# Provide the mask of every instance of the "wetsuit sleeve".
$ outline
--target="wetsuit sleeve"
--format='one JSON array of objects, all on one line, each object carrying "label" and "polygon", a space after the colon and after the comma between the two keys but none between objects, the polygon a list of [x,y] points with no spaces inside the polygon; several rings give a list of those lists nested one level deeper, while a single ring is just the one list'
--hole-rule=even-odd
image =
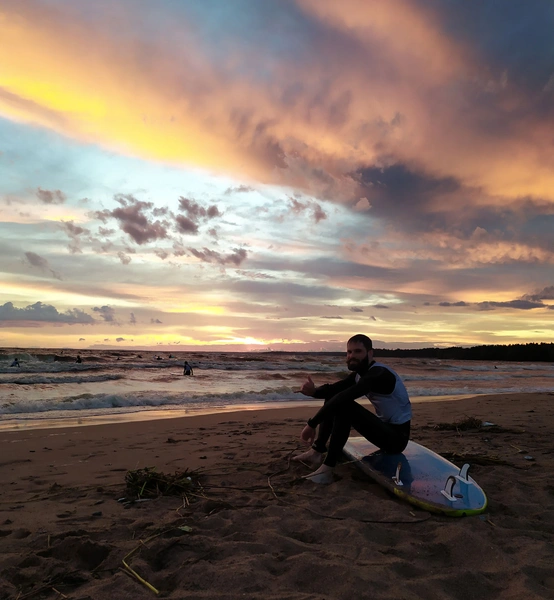
[{"label": "wetsuit sleeve", "polygon": [[355,384],[355,373],[352,373],[344,379],[332,384],[325,384],[316,388],[313,397],[315,398],[328,400],[337,394],[347,389]]},{"label": "wetsuit sleeve", "polygon": [[337,405],[354,400],[362,396],[370,393],[389,394],[393,392],[396,384],[395,376],[387,369],[383,367],[377,366],[372,368],[355,384],[355,374],[352,377],[353,384],[339,391],[328,400],[321,408],[315,416],[308,420],[308,425],[314,428],[329,416],[333,411]]}]

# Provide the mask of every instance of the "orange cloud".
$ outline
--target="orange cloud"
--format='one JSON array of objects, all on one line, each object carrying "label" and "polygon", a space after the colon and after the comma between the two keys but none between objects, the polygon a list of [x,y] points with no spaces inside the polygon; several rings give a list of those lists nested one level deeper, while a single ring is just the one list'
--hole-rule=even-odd
[{"label": "orange cloud", "polygon": [[[355,198],[359,190],[353,172],[364,166],[398,161],[437,177],[449,176],[487,192],[472,201],[503,202],[502,196],[514,198],[530,195],[554,200],[554,179],[550,151],[554,126],[530,115],[519,120],[512,117],[529,101],[525,93],[511,84],[509,74],[491,74],[471,48],[451,39],[443,32],[437,16],[408,0],[392,0],[382,3],[359,0],[298,0],[298,4],[313,22],[324,25],[313,51],[309,49],[296,61],[262,53],[255,57],[229,43],[229,52],[220,60],[211,59],[196,39],[193,24],[182,19],[168,26],[167,39],[140,37],[139,31],[147,29],[148,14],[142,22],[130,2],[107,8],[87,22],[79,20],[76,7],[59,10],[32,2],[7,4],[0,12],[2,71],[0,75],[0,115],[43,126],[87,142],[97,143],[124,153],[176,163],[187,163],[265,182],[293,184],[333,198]],[[253,66],[267,77],[255,77],[248,69]],[[505,119],[505,126],[493,126],[496,119]]]}]

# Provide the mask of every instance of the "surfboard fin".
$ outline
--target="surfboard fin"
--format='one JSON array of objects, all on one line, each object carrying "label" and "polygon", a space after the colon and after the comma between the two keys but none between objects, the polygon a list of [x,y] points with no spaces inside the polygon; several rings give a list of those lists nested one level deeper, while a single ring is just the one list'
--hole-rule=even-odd
[{"label": "surfboard fin", "polygon": [[400,461],[397,465],[396,474],[392,478],[393,482],[397,485],[399,486],[403,486],[403,484],[401,480],[400,479],[400,473],[402,464]]},{"label": "surfboard fin", "polygon": [[453,502],[463,497],[462,493],[454,494],[454,485],[458,482],[461,484],[469,485],[473,485],[473,481],[469,480],[468,473],[470,465],[466,463],[460,470],[459,475],[451,475],[447,478],[444,489],[440,493],[449,500]]}]

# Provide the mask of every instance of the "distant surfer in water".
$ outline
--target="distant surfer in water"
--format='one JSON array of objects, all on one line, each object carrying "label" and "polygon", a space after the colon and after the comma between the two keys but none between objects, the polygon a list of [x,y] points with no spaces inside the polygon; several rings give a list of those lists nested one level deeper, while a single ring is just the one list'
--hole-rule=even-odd
[{"label": "distant surfer in water", "polygon": [[16,367],[20,368],[21,366],[18,357],[15,357],[11,364],[10,363],[10,367]]},{"label": "distant surfer in water", "polygon": [[[292,459],[322,466],[305,478],[317,483],[330,483],[333,478],[333,471],[350,434],[351,427],[373,444],[388,453],[401,453],[408,444],[412,414],[408,393],[400,377],[391,369],[373,359],[372,339],[359,333],[348,340],[346,358],[348,368],[352,373],[338,382],[317,387],[309,376],[299,392],[307,396],[324,399],[324,405],[307,423],[301,433],[301,440],[312,448]],[[376,415],[354,400],[366,395],[375,409]]]},{"label": "distant surfer in water", "polygon": [[186,376],[193,376],[193,370],[190,364],[189,364],[186,360],[184,364],[184,368],[183,375]]},{"label": "distant surfer in water", "polygon": [[82,359],[81,359],[80,355],[77,355],[76,361],[74,362],[78,363],[82,363]]}]

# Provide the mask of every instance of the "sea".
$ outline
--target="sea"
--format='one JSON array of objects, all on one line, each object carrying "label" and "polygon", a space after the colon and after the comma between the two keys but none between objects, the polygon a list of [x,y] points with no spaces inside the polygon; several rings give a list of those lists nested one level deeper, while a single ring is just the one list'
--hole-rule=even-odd
[{"label": "sea", "polygon": [[[344,353],[292,352],[175,352],[95,350],[4,349],[0,349],[0,430],[67,426],[136,420],[145,420],[190,415],[287,406],[318,405],[322,402],[297,393],[309,374],[317,385],[335,381],[348,375]],[[530,392],[551,392],[554,388],[554,363],[465,361],[416,358],[387,358],[382,360],[401,376],[413,402],[460,398],[483,394]],[[185,359],[193,366],[194,376],[188,377],[182,374]],[[17,356],[20,366],[10,366]],[[76,362],[78,354],[82,362]]]}]

